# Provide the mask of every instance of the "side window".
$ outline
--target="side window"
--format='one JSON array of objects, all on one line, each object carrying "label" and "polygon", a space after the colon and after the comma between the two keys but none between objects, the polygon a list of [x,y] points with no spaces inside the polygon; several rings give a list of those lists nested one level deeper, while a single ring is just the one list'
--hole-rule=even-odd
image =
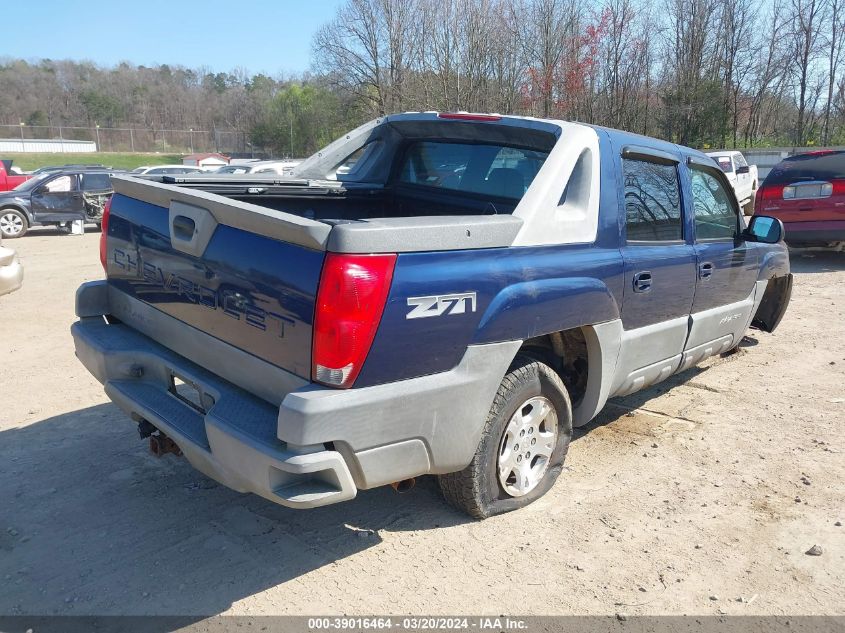
[{"label": "side window", "polygon": [[677,241],[683,239],[683,228],[677,168],[674,164],[665,164],[636,159],[627,159],[623,160],[624,190],[627,233],[627,241],[646,241],[650,242]]},{"label": "side window", "polygon": [[732,203],[732,192],[728,191],[722,184],[709,170],[691,164],[691,184],[696,232],[696,239],[734,239],[739,229],[738,206]]},{"label": "side window", "polygon": [[64,175],[53,179],[45,185],[45,188],[48,193],[60,193],[73,191],[76,189],[75,182],[75,176],[69,175]]},{"label": "side window", "polygon": [[742,154],[736,154],[734,158],[735,163],[737,167],[743,167],[747,166],[747,162]]},{"label": "side window", "polygon": [[97,191],[110,190],[111,188],[110,178],[108,174],[81,174],[82,182],[82,191]]}]

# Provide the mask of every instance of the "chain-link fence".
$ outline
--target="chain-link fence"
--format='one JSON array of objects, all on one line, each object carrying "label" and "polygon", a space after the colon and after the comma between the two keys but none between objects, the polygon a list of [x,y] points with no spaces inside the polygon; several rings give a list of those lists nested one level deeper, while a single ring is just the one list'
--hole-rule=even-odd
[{"label": "chain-link fence", "polygon": [[191,129],[183,130],[124,127],[33,126],[23,125],[0,125],[0,138],[20,139],[26,148],[26,141],[44,140],[65,141],[73,140],[95,142],[98,151],[111,152],[150,152],[173,153],[214,152],[231,153],[250,153],[253,149],[245,132],[233,129],[219,129],[207,130]]}]

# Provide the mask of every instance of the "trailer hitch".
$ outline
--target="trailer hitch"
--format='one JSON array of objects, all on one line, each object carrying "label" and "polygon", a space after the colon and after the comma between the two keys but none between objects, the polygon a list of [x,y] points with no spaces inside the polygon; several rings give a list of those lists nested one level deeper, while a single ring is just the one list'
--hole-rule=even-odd
[{"label": "trailer hitch", "polygon": [[157,433],[149,436],[150,442],[150,449],[153,454],[158,457],[162,457],[164,454],[171,453],[175,454],[177,456],[182,456],[182,452],[178,445],[169,437],[161,431]]}]

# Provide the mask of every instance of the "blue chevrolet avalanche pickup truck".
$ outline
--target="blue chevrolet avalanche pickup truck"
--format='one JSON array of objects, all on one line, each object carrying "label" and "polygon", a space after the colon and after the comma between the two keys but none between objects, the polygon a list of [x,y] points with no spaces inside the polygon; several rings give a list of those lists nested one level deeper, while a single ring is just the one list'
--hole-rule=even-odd
[{"label": "blue chevrolet avalanche pickup truck", "polygon": [[560,473],[574,427],[588,424],[611,397],[633,393],[738,345],[748,327],[774,331],[788,306],[792,282],[780,221],[759,215],[746,227],[727,179],[712,159],[697,151],[633,134],[561,121],[459,113],[409,113],[379,118],[349,133],[299,165],[292,177],[164,176],[150,181],[117,175],[100,247],[107,278],[78,288],[73,333],[77,356],[159,452],[181,452],[201,472],[236,490],[255,493],[287,507],[308,508],[352,499],[358,491],[434,473],[448,502],[478,518],[522,507],[548,492]]}]

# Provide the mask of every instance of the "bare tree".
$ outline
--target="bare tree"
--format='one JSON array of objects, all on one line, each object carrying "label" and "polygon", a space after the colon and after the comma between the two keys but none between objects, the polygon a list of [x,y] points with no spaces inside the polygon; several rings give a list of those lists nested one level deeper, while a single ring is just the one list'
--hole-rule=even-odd
[{"label": "bare tree", "polygon": [[804,145],[807,139],[808,105],[812,99],[813,74],[821,45],[821,28],[826,9],[824,0],[791,0],[789,7],[790,12],[792,53],[791,65],[795,70],[797,85],[796,101],[798,110],[793,137],[793,142],[797,145]]},{"label": "bare tree", "polygon": [[845,17],[843,11],[842,0],[829,0],[828,19],[828,31],[826,35],[825,47],[827,56],[828,67],[827,82],[827,97],[824,110],[824,118],[822,138],[822,143],[827,146],[831,140],[831,116],[838,69],[842,54],[842,38],[845,31]]}]

